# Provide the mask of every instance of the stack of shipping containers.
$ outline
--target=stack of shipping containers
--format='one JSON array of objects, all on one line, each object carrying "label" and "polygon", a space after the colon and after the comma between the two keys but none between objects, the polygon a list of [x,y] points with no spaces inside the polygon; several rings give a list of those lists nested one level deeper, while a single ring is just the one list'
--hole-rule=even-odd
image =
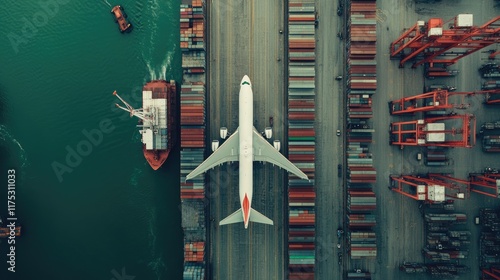
[{"label": "stack of shipping containers", "polygon": [[[492,122],[483,124],[481,128],[483,134],[482,147],[484,152],[500,152],[500,121],[495,121],[497,122]],[[496,95],[500,96],[500,94]]]},{"label": "stack of shipping containers", "polygon": [[288,5],[289,16],[288,21],[289,70],[288,91],[288,149],[289,159],[298,167],[310,177],[311,181],[301,180],[293,175],[289,175],[289,199],[288,266],[288,279],[292,280],[297,279],[305,280],[314,278],[315,252],[315,201],[314,178],[315,144],[315,133],[314,129],[315,111],[315,7],[314,0],[289,0]]},{"label": "stack of shipping containers", "polygon": [[430,147],[427,147],[425,159],[425,164],[428,166],[441,166],[446,165],[448,164],[448,160],[446,154],[447,149],[444,147],[428,146]]},{"label": "stack of shipping containers", "polygon": [[423,249],[426,258],[432,261],[438,262],[441,261],[450,261],[456,259],[462,259],[467,258],[469,252],[465,251],[454,250],[448,251],[438,250],[434,251],[427,248]]},{"label": "stack of shipping containers", "polygon": [[482,140],[483,147],[483,151],[488,152],[500,152],[500,134],[498,135],[487,135],[483,137],[483,142]]},{"label": "stack of shipping containers", "polygon": [[463,265],[444,263],[431,263],[427,264],[421,263],[412,263],[406,262],[400,266],[400,270],[406,273],[411,274],[419,274],[426,273],[430,274],[433,278],[448,279],[456,279],[462,274],[466,273],[470,270],[467,266]]},{"label": "stack of shipping containers", "polygon": [[355,271],[356,272],[349,271],[347,274],[347,279],[350,280],[370,280],[371,278],[371,274],[367,272]]},{"label": "stack of shipping containers", "polygon": [[428,244],[423,250],[424,256],[431,261],[441,261],[448,262],[454,259],[462,259],[467,258],[470,232],[464,231],[454,231],[449,229],[453,226],[466,223],[467,218],[465,214],[458,213],[440,214],[435,214],[429,213],[425,215]]},{"label": "stack of shipping containers", "polygon": [[488,81],[484,82],[483,86],[482,87],[483,90],[487,90],[500,89],[500,80],[494,80],[492,81]]},{"label": "stack of shipping containers", "polygon": [[480,247],[480,267],[483,269],[488,269],[492,267],[498,267],[500,264],[500,211],[497,209],[480,209],[479,223],[481,224]]},{"label": "stack of shipping containers", "polygon": [[482,77],[486,79],[489,78],[500,78],[500,68],[498,64],[494,63],[485,63],[487,64],[483,64],[479,69],[479,73],[480,72]]},{"label": "stack of shipping containers", "polygon": [[431,223],[452,223],[450,224],[459,223],[465,223],[467,218],[465,214],[458,213],[442,214],[432,214],[428,213],[430,214],[425,214],[425,218],[426,222]]},{"label": "stack of shipping containers", "polygon": [[429,63],[425,63],[424,67],[424,71],[425,75],[427,78],[444,77],[450,77],[454,76],[458,74],[458,70],[448,70],[447,66],[443,64],[435,64],[431,67]]},{"label": "stack of shipping containers", "polygon": [[376,236],[375,232],[351,231],[349,234],[349,238],[351,259],[357,259],[369,257],[376,257],[377,252],[376,249]]},{"label": "stack of shipping containers", "polygon": [[203,270],[196,264],[204,262],[204,252],[205,242],[193,242],[191,243],[185,243],[184,250],[184,259],[185,265],[184,270],[184,274],[183,279],[204,279]]},{"label": "stack of shipping containers", "polygon": [[447,233],[443,232],[431,232],[427,233],[427,248],[435,250],[466,249],[470,244],[470,237],[471,233],[468,231],[448,231]]},{"label": "stack of shipping containers", "polygon": [[487,94],[486,99],[486,104],[500,104],[500,96],[499,92],[500,86],[500,68],[498,64],[494,63],[486,63],[479,68],[479,72],[481,73],[482,78],[486,80],[482,86],[482,90],[492,90],[492,94]]},{"label": "stack of shipping containers", "polygon": [[201,163],[204,159],[205,119],[205,27],[205,10],[204,3],[200,0],[183,0],[180,9],[180,44],[182,52],[183,82],[180,95],[181,127],[181,187],[182,223],[184,234],[184,271],[183,280],[206,279],[205,270],[206,227],[205,208],[205,183],[202,176],[185,183],[185,176]]},{"label": "stack of shipping containers", "polygon": [[376,171],[373,165],[373,157],[369,151],[374,129],[371,128],[370,120],[373,116],[372,105],[372,98],[375,94],[377,85],[376,68],[376,0],[351,0],[348,8],[348,19],[346,45],[348,51],[347,58],[346,80],[347,108],[347,178],[348,196],[347,200],[348,206],[348,231],[349,250],[351,259],[375,258],[377,254],[376,236],[373,229],[376,225],[376,218],[374,214],[376,207],[376,196],[371,187],[376,183]]}]

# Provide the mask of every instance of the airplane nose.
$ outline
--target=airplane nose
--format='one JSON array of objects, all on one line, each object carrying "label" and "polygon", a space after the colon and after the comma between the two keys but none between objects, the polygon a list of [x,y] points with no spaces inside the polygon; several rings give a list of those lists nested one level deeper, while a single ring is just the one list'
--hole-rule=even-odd
[{"label": "airplane nose", "polygon": [[247,84],[251,86],[251,82],[248,76],[249,75],[245,75],[242,79],[240,85],[242,85]]}]

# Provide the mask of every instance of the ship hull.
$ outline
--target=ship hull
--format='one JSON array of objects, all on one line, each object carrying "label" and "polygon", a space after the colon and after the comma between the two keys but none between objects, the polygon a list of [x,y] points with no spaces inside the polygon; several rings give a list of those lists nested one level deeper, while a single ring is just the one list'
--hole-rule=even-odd
[{"label": "ship hull", "polygon": [[158,170],[168,158],[170,151],[170,149],[164,150],[156,150],[150,151],[146,150],[145,146],[143,146],[143,152],[146,159],[149,164],[153,170]]},{"label": "ship hull", "polygon": [[167,159],[173,146],[176,144],[177,140],[176,113],[176,86],[174,81],[155,80],[148,83],[143,87],[143,91],[152,91],[155,98],[167,99],[167,113],[166,118],[167,128],[167,145],[166,149],[155,149],[147,150],[145,145],[143,145],[143,154],[149,164],[153,170],[158,170],[164,163]]}]

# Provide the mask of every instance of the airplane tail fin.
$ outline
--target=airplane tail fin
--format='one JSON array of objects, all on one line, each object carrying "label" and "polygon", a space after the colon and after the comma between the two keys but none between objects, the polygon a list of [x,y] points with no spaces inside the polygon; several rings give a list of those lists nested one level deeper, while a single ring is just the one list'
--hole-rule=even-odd
[{"label": "airplane tail fin", "polygon": [[[224,219],[219,222],[219,225],[224,225],[236,223],[243,222],[242,208],[241,210],[241,208],[236,211]],[[273,225],[273,221],[268,218],[251,207],[250,216],[250,221],[253,222],[265,224]]]},{"label": "airplane tail fin", "polygon": [[252,208],[251,207],[250,217],[250,221],[259,223],[273,225],[273,221],[268,218],[254,209]]}]

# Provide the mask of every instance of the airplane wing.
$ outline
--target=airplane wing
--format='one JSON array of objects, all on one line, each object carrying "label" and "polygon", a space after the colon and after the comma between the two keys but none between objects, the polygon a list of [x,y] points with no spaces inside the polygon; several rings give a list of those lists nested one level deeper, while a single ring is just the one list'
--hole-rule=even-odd
[{"label": "airplane wing", "polygon": [[186,181],[191,179],[201,174],[214,167],[229,161],[238,161],[239,145],[239,134],[237,129],[224,143],[203,162],[196,168],[190,173],[186,177]]},{"label": "airplane wing", "polygon": [[282,168],[290,172],[303,179],[308,179],[308,176],[305,174],[278,151],[265,139],[254,129],[253,132],[254,161],[264,161],[269,162]]}]

